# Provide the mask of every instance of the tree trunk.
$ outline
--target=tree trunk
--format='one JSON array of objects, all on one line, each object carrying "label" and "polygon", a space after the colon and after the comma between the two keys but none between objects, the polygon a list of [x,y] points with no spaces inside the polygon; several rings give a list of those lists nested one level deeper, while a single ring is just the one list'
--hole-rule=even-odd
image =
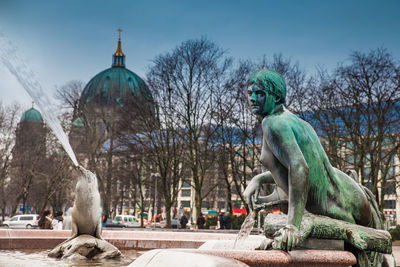
[{"label": "tree trunk", "polygon": [[23,215],[24,214],[26,213],[25,205],[26,207],[26,199],[24,196],[23,201],[23,209],[22,207],[23,211]]},{"label": "tree trunk", "polygon": [[229,187],[231,186],[227,187],[227,207],[228,211],[232,216],[233,214],[233,209],[232,200],[232,196],[231,187]]},{"label": "tree trunk", "polygon": [[136,200],[137,192],[135,189],[132,202],[133,211],[134,209],[133,215],[137,216],[136,215],[136,204],[137,206]]},{"label": "tree trunk", "polygon": [[120,195],[121,199],[120,204],[120,209],[119,213],[122,214],[123,210],[124,196],[124,190],[122,185],[121,196]]},{"label": "tree trunk", "polygon": [[171,221],[171,209],[172,205],[166,203],[165,206],[166,213],[166,217],[168,228],[172,228]]},{"label": "tree trunk", "polygon": [[195,202],[196,210],[196,217],[193,219],[197,219],[200,215],[202,206],[202,203],[201,192],[199,192],[196,190]]}]

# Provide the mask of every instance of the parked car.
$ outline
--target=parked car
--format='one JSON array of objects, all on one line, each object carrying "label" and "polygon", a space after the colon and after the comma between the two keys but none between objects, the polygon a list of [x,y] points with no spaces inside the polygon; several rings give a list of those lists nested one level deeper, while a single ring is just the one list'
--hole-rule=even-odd
[{"label": "parked car", "polygon": [[[179,220],[175,219],[171,219],[171,228],[176,228],[174,229],[180,228],[180,224]],[[163,220],[162,222],[161,220],[160,227],[163,228],[167,228],[167,220]]]},{"label": "parked car", "polygon": [[137,220],[135,216],[129,215],[117,215],[115,218],[115,220],[122,224],[123,224],[127,227],[136,227],[136,228],[141,226],[140,222]]},{"label": "parked car", "polygon": [[115,220],[109,219],[107,219],[105,226],[107,228],[126,228],[126,225],[123,224]]},{"label": "parked car", "polygon": [[8,220],[3,222],[3,226],[9,228],[28,228],[26,229],[34,228],[38,227],[38,221],[40,216],[37,214],[26,214],[22,215],[17,215],[13,217]]}]

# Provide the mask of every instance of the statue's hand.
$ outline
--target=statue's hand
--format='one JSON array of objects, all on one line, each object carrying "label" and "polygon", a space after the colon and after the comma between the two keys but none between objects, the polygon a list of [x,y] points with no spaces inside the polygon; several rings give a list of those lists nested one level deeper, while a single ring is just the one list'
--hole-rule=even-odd
[{"label": "statue's hand", "polygon": [[245,200],[248,205],[249,209],[252,211],[255,209],[256,205],[260,190],[260,186],[259,179],[258,180],[256,175],[250,182],[246,188],[243,194]]},{"label": "statue's hand", "polygon": [[296,226],[292,225],[286,225],[286,226],[282,228],[274,234],[274,241],[272,244],[272,248],[274,249],[278,249],[282,250],[289,251],[296,247],[299,244],[300,240],[300,235],[299,231]]}]

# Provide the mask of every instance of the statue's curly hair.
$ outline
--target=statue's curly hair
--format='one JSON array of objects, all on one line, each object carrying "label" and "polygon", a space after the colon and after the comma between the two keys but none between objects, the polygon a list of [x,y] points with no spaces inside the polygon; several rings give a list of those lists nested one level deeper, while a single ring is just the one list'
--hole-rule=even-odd
[{"label": "statue's curly hair", "polygon": [[264,69],[260,69],[252,73],[249,80],[249,84],[255,84],[264,89],[265,92],[271,93],[280,98],[278,102],[286,104],[286,84],[283,76],[279,73],[273,70]]}]

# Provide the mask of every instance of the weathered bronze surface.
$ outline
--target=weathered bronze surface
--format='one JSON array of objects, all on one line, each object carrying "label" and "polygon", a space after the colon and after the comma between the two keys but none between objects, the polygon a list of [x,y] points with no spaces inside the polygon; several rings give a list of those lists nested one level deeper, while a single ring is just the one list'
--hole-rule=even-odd
[{"label": "weathered bronze surface", "polygon": [[[372,193],[348,175],[332,166],[322,146],[316,133],[311,125],[297,117],[285,108],[286,86],[284,79],[279,73],[271,70],[258,70],[252,74],[249,82],[248,93],[249,104],[254,114],[262,117],[262,125],[263,135],[261,156],[260,160],[264,168],[268,170],[254,177],[246,188],[244,195],[251,210],[261,209],[269,204],[287,201],[287,214],[284,225],[280,222],[266,221],[266,234],[270,234],[273,228],[273,238],[270,244],[264,244],[264,248],[291,250],[310,235],[317,238],[343,239],[357,250],[365,250],[383,253],[391,253],[391,241],[389,233],[382,230],[378,231],[373,229],[383,229],[383,219]],[[262,184],[275,184],[275,190],[269,196],[259,196]],[[366,261],[361,263],[363,256],[357,256],[360,266],[368,266]],[[382,262],[383,256],[373,256],[373,261]]]}]

